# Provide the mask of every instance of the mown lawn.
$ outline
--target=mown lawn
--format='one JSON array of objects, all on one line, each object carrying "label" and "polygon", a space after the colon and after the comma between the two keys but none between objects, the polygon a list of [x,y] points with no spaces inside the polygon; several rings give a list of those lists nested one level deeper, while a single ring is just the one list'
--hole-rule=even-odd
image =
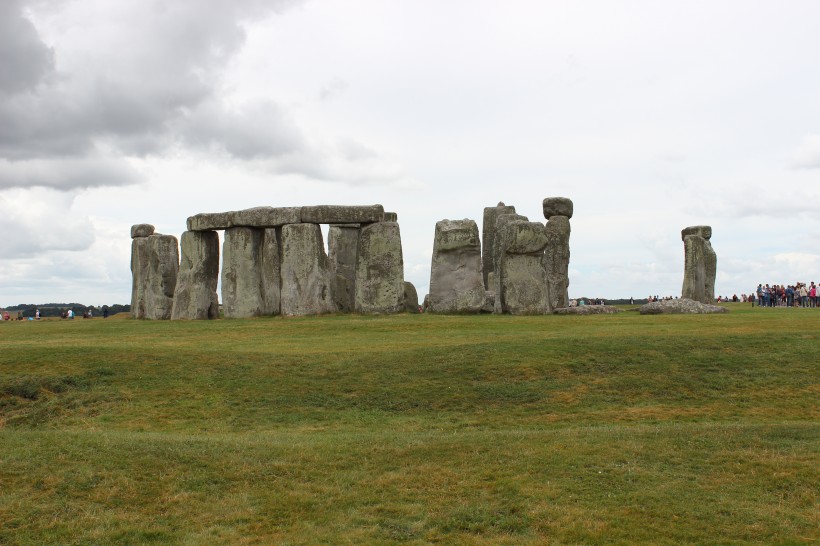
[{"label": "mown lawn", "polygon": [[819,541],[820,391],[820,309],[761,309],[731,304],[730,315],[645,317],[632,312],[590,317],[430,316],[272,318],[202,322],[148,322],[122,318],[0,323],[0,544],[276,543],[280,544],[443,543],[492,544],[583,543],[815,543]]}]

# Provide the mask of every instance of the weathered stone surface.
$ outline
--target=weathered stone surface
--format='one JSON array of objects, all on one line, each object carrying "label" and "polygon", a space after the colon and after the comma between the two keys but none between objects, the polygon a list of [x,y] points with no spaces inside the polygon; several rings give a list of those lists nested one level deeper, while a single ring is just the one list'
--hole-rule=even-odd
[{"label": "weathered stone surface", "polygon": [[569,284],[568,269],[570,258],[570,247],[569,243],[571,230],[569,218],[565,216],[552,216],[547,223],[544,231],[546,235],[547,241],[542,261],[545,271],[548,285],[550,308],[554,309],[565,308],[569,306],[568,288]]},{"label": "weathered stone surface", "polygon": [[233,226],[241,226],[265,228],[272,228],[295,223],[301,223],[301,207],[257,207],[238,211],[231,212],[231,222]]},{"label": "weathered stone surface", "polygon": [[232,218],[232,212],[222,212],[218,213],[200,213],[187,218],[187,229],[190,231],[201,231],[224,230],[233,227]]},{"label": "weathered stone surface", "polygon": [[585,306],[557,308],[553,310],[553,314],[564,315],[584,315],[607,314],[613,314],[621,312],[623,310],[613,306],[601,305],[585,305]]},{"label": "weathered stone surface", "polygon": [[283,315],[294,316],[313,315],[333,312],[337,309],[332,300],[332,273],[329,260],[325,254],[322,235],[319,225],[311,223],[285,225],[282,229],[281,294],[281,311]]},{"label": "weathered stone surface", "polygon": [[[714,290],[716,275],[716,255],[708,239],[698,235],[687,235],[683,238],[685,253],[684,277],[682,288],[682,298],[692,299],[709,305],[715,301]],[[687,230],[698,230],[711,236],[711,229],[706,226],[698,226]]]},{"label": "weathered stone surface", "polygon": [[147,237],[154,234],[155,228],[152,224],[136,224],[131,227],[131,239]]},{"label": "weathered stone surface", "polygon": [[132,240],[132,256],[131,260],[132,280],[132,289],[131,316],[138,319],[163,320],[170,319],[171,315],[179,265],[179,251],[176,237],[169,235],[154,234],[147,237],[139,237]]},{"label": "weathered stone surface", "polygon": [[182,319],[195,320],[215,319],[219,317],[217,286],[219,271],[219,243],[218,234],[213,231],[196,232],[187,231],[182,234],[180,241],[180,264],[174,296],[171,319],[176,320]]},{"label": "weathered stone surface", "polygon": [[261,251],[261,290],[263,307],[262,314],[267,315],[280,315],[281,303],[281,251],[279,243],[278,228],[268,228],[264,230]]},{"label": "weathered stone surface", "polygon": [[321,206],[307,206],[301,208],[301,221],[306,223],[325,224],[364,223],[382,222],[384,218],[384,209],[382,205],[360,206],[319,205]]},{"label": "weathered stone surface", "polygon": [[506,224],[516,221],[529,222],[528,217],[511,212],[505,211],[495,215],[496,221],[495,227],[492,231],[494,235],[493,247],[490,253],[493,258],[493,266],[492,276],[488,275],[488,281],[493,278],[493,284],[487,288],[495,293],[494,312],[499,314],[503,313],[501,297],[501,269],[503,250],[503,240],[500,234]]},{"label": "weathered stone surface", "polygon": [[670,300],[662,300],[655,302],[648,303],[640,307],[639,313],[643,315],[664,314],[698,314],[721,313],[727,313],[729,309],[715,305],[707,304],[685,298]]},{"label": "weathered stone surface", "polygon": [[573,203],[569,198],[559,197],[550,197],[543,200],[543,209],[544,217],[548,220],[555,216],[564,216],[571,220],[573,213]]},{"label": "weathered stone surface", "polygon": [[685,238],[690,235],[696,235],[701,237],[707,240],[711,239],[712,234],[712,230],[711,226],[690,226],[682,230],[682,240],[685,241]]},{"label": "weathered stone surface", "polygon": [[263,300],[262,279],[262,247],[265,230],[246,227],[234,227],[225,230],[221,284],[222,292],[223,311],[226,318],[242,318],[266,315],[266,307]]},{"label": "weathered stone surface", "polygon": [[481,270],[481,256],[477,224],[472,220],[443,220],[436,223],[431,269],[430,292],[430,311],[438,313],[479,313],[485,302],[485,290]]},{"label": "weathered stone surface", "polygon": [[400,312],[404,306],[404,288],[403,259],[400,232],[398,222],[379,222],[363,227],[360,234],[357,259],[355,307],[356,312],[380,314],[395,313]]},{"label": "weathered stone surface", "polygon": [[485,208],[483,214],[482,237],[482,258],[483,280],[486,289],[493,289],[493,284],[489,282],[488,275],[494,271],[494,257],[496,225],[496,221],[499,215],[504,214],[515,214],[515,206],[505,206],[502,201],[495,207],[489,207]]},{"label": "weathered stone surface", "polygon": [[358,251],[359,231],[359,224],[352,224],[357,227],[345,227],[349,225],[331,225],[328,230],[328,256],[332,272],[332,298],[338,310],[342,312],[353,312],[355,308],[356,264]]},{"label": "weathered stone surface", "polygon": [[481,309],[481,313],[493,313],[495,309],[495,305],[496,295],[494,291],[488,291],[485,291],[484,302]]},{"label": "weathered stone surface", "polygon": [[248,209],[215,213],[201,213],[187,218],[187,226],[190,231],[225,230],[234,227],[276,228],[284,225],[301,222],[301,207],[256,207]]},{"label": "weathered stone surface", "polygon": [[385,212],[383,221],[388,222],[398,222],[397,213],[393,212]]},{"label": "weathered stone surface", "polygon": [[420,313],[418,297],[417,291],[414,285],[410,281],[405,281],[404,286],[404,309],[406,312],[415,314]]},{"label": "weathered stone surface", "polygon": [[497,246],[495,278],[497,286],[495,308],[497,312],[520,315],[531,314],[547,314],[550,310],[546,274],[541,260],[547,242],[544,226],[537,222],[531,222],[514,218],[518,215],[501,215],[497,221]]}]

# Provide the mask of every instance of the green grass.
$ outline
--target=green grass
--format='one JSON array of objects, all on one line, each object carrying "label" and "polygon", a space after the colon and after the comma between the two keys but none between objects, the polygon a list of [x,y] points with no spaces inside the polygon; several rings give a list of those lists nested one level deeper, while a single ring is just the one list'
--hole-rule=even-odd
[{"label": "green grass", "polygon": [[581,543],[815,543],[820,540],[818,490],[820,459],[820,310],[762,309],[730,305],[729,315],[644,317],[634,313],[590,317],[430,316],[272,318],[202,322],[156,322],[113,319],[0,323],[0,544],[278,543],[282,544],[439,543],[494,544]]}]

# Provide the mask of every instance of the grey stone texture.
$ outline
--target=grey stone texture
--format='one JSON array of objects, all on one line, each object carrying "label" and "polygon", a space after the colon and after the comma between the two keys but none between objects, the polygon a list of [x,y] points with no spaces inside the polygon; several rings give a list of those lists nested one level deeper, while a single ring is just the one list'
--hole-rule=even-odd
[{"label": "grey stone texture", "polygon": [[214,231],[199,232],[187,231],[182,234],[180,241],[180,266],[177,279],[171,316],[172,320],[186,319],[191,320],[215,319],[219,317],[217,286],[219,271],[219,243],[218,234]]},{"label": "grey stone texture", "polygon": [[485,302],[485,289],[482,274],[482,266],[481,249],[477,226],[474,220],[443,220],[436,223],[431,268],[430,293],[430,311],[437,313],[479,313]]},{"label": "grey stone texture", "polygon": [[131,227],[131,239],[138,238],[147,237],[155,233],[155,227],[150,224],[136,224]]},{"label": "grey stone texture", "polygon": [[384,219],[384,209],[382,205],[360,206],[319,205],[321,206],[309,206],[301,207],[301,221],[306,223],[327,224],[364,223],[382,222]]},{"label": "grey stone texture", "polygon": [[224,230],[233,227],[243,227],[272,228],[284,225],[301,222],[301,207],[257,207],[238,211],[212,213],[203,213],[192,216],[187,219],[187,228],[191,231]]},{"label": "grey stone texture", "polygon": [[640,307],[639,312],[643,315],[666,314],[697,314],[728,313],[728,308],[710,304],[706,304],[687,298],[680,298],[671,300],[664,300],[648,303]]},{"label": "grey stone texture", "polygon": [[568,307],[558,308],[553,310],[553,314],[562,315],[586,315],[609,314],[615,314],[621,312],[623,310],[613,306],[601,305],[584,305],[586,306]]},{"label": "grey stone texture", "polygon": [[504,214],[515,214],[515,206],[505,206],[502,201],[495,207],[489,207],[485,208],[483,213],[482,236],[482,273],[485,289],[492,289],[493,285],[489,282],[488,275],[494,271],[494,258],[496,223],[498,216]]},{"label": "grey stone texture", "polygon": [[131,260],[132,282],[131,316],[136,319],[169,320],[171,316],[179,266],[179,251],[176,237],[169,235],[153,234],[146,237],[132,238],[132,253]]},{"label": "grey stone texture", "polygon": [[264,315],[266,310],[263,299],[262,278],[262,248],[265,230],[248,227],[233,227],[225,230],[223,246],[222,281],[222,294],[223,310],[225,318],[244,318]]},{"label": "grey stone texture", "polygon": [[547,314],[550,310],[549,296],[545,269],[541,263],[547,241],[544,225],[537,222],[530,222],[516,215],[505,214],[498,217],[496,233],[495,280],[497,286],[495,306],[495,312],[518,315]]},{"label": "grey stone texture", "polygon": [[716,277],[716,255],[708,239],[701,235],[707,235],[711,238],[711,228],[707,226],[697,226],[684,229],[681,235],[684,243],[685,256],[684,275],[682,289],[682,298],[690,299],[706,304],[711,304],[715,301],[714,288]]},{"label": "grey stone texture", "polygon": [[281,308],[281,251],[279,242],[281,229],[273,228],[268,228],[263,230],[263,236],[261,258],[262,262],[261,271],[261,288],[263,308],[262,315],[279,315]]},{"label": "grey stone texture", "polygon": [[569,243],[571,230],[568,216],[556,215],[550,217],[545,228],[547,242],[543,256],[542,262],[546,275],[548,285],[550,309],[567,308],[569,304],[568,289],[569,284],[568,269],[570,258],[570,247]]},{"label": "grey stone texture", "polygon": [[299,316],[329,313],[337,311],[332,296],[333,271],[324,250],[322,234],[318,223],[287,224],[282,228],[281,289],[281,314],[289,316]]},{"label": "grey stone texture", "polygon": [[388,222],[397,222],[398,220],[397,213],[393,212],[385,212],[384,215],[383,221]]},{"label": "grey stone texture", "polygon": [[339,312],[354,312],[355,306],[356,264],[358,252],[359,230],[358,224],[352,225],[356,227],[347,227],[352,224],[332,225],[328,228],[328,255],[332,272],[332,298]]},{"label": "grey stone texture", "polygon": [[573,213],[573,203],[569,198],[559,197],[548,197],[543,200],[543,211],[544,217],[548,220],[555,216],[564,216],[571,220]]},{"label": "grey stone texture", "polygon": [[417,290],[411,282],[405,280],[404,287],[404,311],[415,314],[420,313]]},{"label": "grey stone texture", "polygon": [[361,229],[357,254],[355,312],[367,314],[386,314],[400,312],[404,307],[404,282],[402,249],[399,225],[394,222],[381,222],[368,225]]}]

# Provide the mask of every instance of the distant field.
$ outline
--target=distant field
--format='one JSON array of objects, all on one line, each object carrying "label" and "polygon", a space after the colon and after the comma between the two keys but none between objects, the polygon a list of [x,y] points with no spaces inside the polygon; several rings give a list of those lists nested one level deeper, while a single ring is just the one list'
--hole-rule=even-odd
[{"label": "distant field", "polygon": [[147,322],[118,317],[0,323],[0,544],[445,543],[483,544],[592,543],[816,543],[820,540],[818,491],[820,454],[820,309],[759,309],[729,303],[730,315],[644,317],[630,311],[613,316],[557,317],[399,315],[386,317],[340,316],[194,322]]}]

